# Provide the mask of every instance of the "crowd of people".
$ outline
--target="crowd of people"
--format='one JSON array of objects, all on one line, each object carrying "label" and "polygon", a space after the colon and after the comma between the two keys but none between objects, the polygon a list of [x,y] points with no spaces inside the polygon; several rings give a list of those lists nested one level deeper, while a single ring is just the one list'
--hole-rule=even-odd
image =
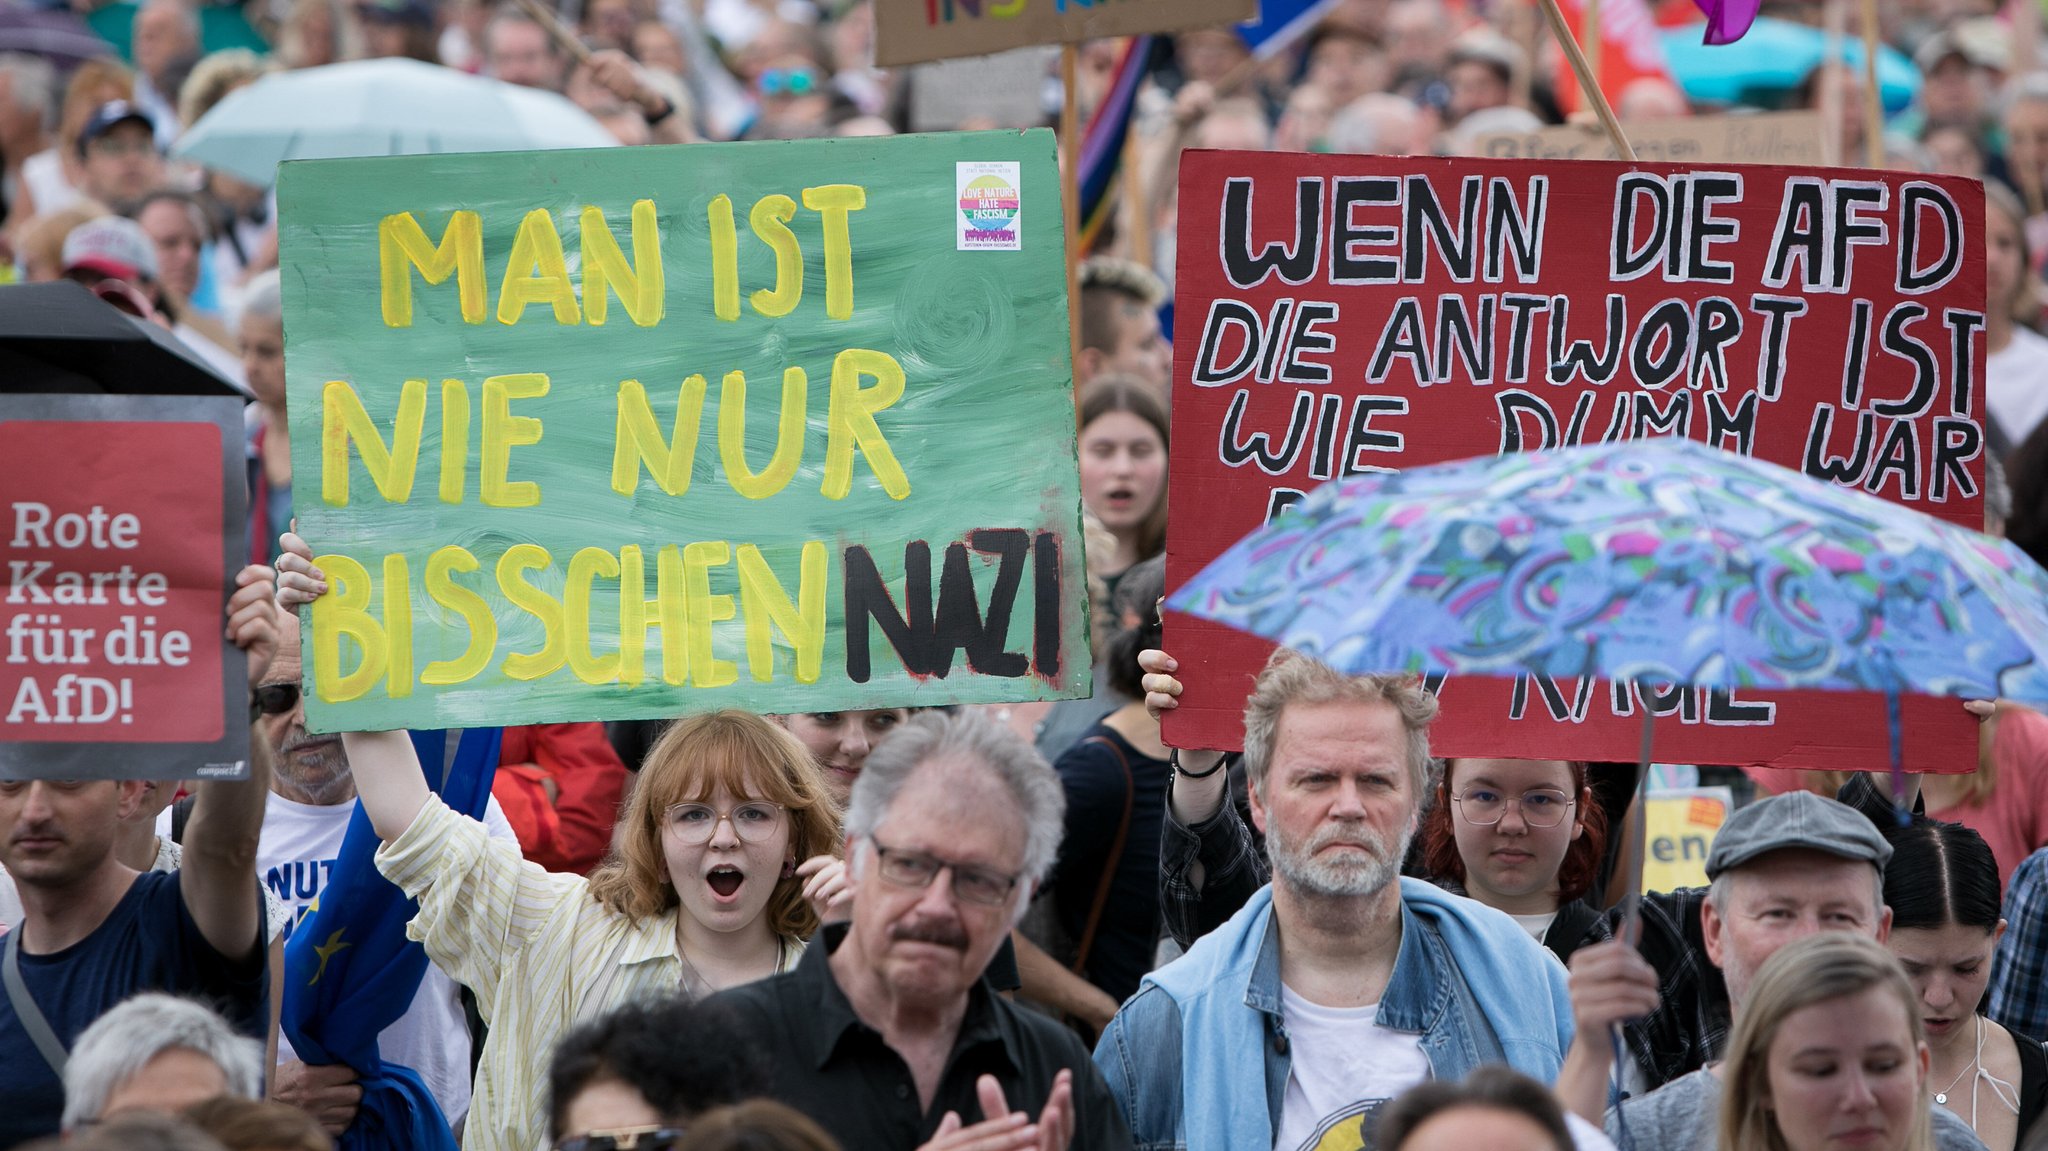
[{"label": "crowd of people", "polygon": [[[1332,0],[1306,35],[1261,58],[1227,27],[1150,40],[1119,194],[1075,299],[1077,440],[1095,635],[1094,697],[1055,704],[689,716],[672,721],[506,726],[492,737],[490,798],[470,811],[429,784],[445,770],[404,733],[312,734],[300,696],[299,613],[328,588],[294,522],[275,211],[270,189],[171,157],[175,143],[229,93],[272,72],[396,55],[563,93],[626,145],[882,134],[925,127],[1018,126],[929,107],[929,69],[876,69],[868,0],[569,0],[552,28],[520,5],[468,0],[120,0],[75,6],[108,50],[84,59],[0,48],[0,249],[17,280],[76,279],[113,306],[164,325],[246,391],[250,548],[223,626],[248,660],[254,765],[249,782],[0,781],[0,1146],[263,1151],[402,1145],[364,1102],[383,1072],[300,1055],[278,1023],[312,986],[285,979],[285,944],[319,907],[358,809],[375,832],[375,869],[405,896],[426,972],[377,1051],[418,1078],[431,1146],[526,1151],[1296,1149],[2048,1149],[2048,717],[2003,701],[1981,703],[1977,771],[1918,780],[1910,816],[1869,777],[1751,769],[1705,864],[1709,885],[1626,899],[1634,765],[1430,755],[1436,702],[1412,680],[1346,676],[1282,650],[1259,677],[1244,712],[1241,755],[1169,747],[1160,723],[1185,688],[1159,627],[1167,514],[1175,157],[1186,148],[1451,155],[1564,117],[1574,83],[1522,5],[1465,0]],[[2048,361],[2038,257],[2048,249],[2048,80],[2026,0],[1881,0],[1881,36],[1916,62],[1918,93],[1883,125],[1887,165],[1987,180],[1989,529],[2048,559]],[[1863,155],[1858,70],[1821,66],[1768,103],[1825,109],[1843,162]],[[1745,112],[1696,104],[1668,77],[1645,76],[1612,94],[1624,119]],[[1125,45],[1079,48],[1082,119],[1105,101]],[[1024,120],[1058,119],[1052,74]],[[318,937],[319,977],[354,936]],[[1685,2],[1642,10],[1680,24]]]}]

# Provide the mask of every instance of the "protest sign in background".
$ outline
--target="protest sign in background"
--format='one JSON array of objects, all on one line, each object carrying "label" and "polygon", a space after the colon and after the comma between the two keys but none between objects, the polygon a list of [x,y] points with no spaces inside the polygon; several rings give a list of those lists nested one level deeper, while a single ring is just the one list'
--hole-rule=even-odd
[{"label": "protest sign in background", "polygon": [[0,535],[0,690],[0,778],[245,778],[248,756],[246,659],[224,639],[224,609],[247,546],[240,401],[233,398],[115,396],[0,395],[0,455],[8,475]]},{"label": "protest sign in background", "polygon": [[1704,866],[1717,832],[1735,808],[1731,789],[1724,787],[1702,787],[1685,789],[1654,790],[1647,793],[1645,811],[1646,842],[1643,851],[1642,891],[1646,893],[1705,887],[1710,882]]},{"label": "protest sign in background", "polygon": [[281,249],[297,518],[336,590],[313,606],[305,638],[313,728],[424,728],[660,716],[731,706],[771,712],[1069,697],[1089,690],[1061,220],[1051,132],[316,162],[283,168]]},{"label": "protest sign in background", "polygon": [[979,58],[946,60],[920,65],[912,69],[909,110],[911,132],[950,131],[969,124],[985,128],[1026,128],[1046,122],[1046,82],[1057,73],[1059,48],[1051,46],[1033,46]]},{"label": "protest sign in background", "polygon": [[876,0],[874,7],[876,64],[890,66],[957,57],[983,55],[1030,45],[1060,43],[1223,25],[1255,17],[1258,0]]},{"label": "protest sign in background", "polygon": [[[1628,121],[1625,125],[1628,139],[1640,162],[1686,165],[1747,163],[1752,164],[1815,165],[1822,161],[1823,118],[1816,112],[1784,112],[1778,113],[1690,117]],[[1612,139],[1597,125],[1570,124],[1545,127],[1530,132],[1503,132],[1478,136],[1471,150],[1475,156],[1491,159],[1618,159]]]},{"label": "protest sign in background", "polygon": [[[1970,181],[1894,173],[1754,167],[1690,170],[1658,165],[1194,153],[1183,159],[1181,185],[1169,584],[1175,588],[1242,536],[1328,477],[1571,443],[1671,433],[1751,454],[1905,503],[1957,523],[1981,527],[1984,263],[1982,189]],[[1780,694],[1677,689],[1650,692],[1660,760],[1868,770],[1890,762],[1883,697],[1815,692]],[[1445,684],[1432,748],[1442,755],[1635,760],[1641,726],[1637,690],[1594,681],[1455,677]],[[1168,742],[1185,747],[1236,747],[1244,698],[1271,645],[1228,628],[1169,613],[1166,636],[1188,690],[1167,724]],[[1910,770],[1970,770],[1976,762],[1975,725],[1957,701],[1907,697],[1903,759]]]}]

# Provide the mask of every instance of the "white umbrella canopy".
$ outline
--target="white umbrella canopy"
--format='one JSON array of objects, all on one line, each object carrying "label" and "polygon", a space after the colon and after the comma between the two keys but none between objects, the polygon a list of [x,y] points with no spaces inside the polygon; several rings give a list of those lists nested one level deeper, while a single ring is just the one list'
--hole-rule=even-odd
[{"label": "white umbrella canopy", "polygon": [[230,94],[180,137],[173,154],[266,187],[274,183],[277,163],[294,159],[604,147],[618,143],[598,121],[561,95],[462,73],[452,68],[407,59],[389,58],[342,63],[269,75]]}]

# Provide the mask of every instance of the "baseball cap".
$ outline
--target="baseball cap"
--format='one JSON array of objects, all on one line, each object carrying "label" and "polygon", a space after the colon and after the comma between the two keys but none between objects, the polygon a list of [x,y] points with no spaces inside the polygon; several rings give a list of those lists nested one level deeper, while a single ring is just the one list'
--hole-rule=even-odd
[{"label": "baseball cap", "polygon": [[1718,831],[1704,867],[1709,880],[1768,853],[1792,848],[1817,851],[1854,861],[1869,862],[1881,871],[1892,855],[1892,849],[1867,816],[1843,803],[1804,791],[1795,791],[1760,800],[1736,811]]},{"label": "baseball cap", "polygon": [[150,116],[136,105],[126,100],[113,100],[100,105],[80,132],[78,146],[82,154],[88,144],[104,134],[117,124],[133,121],[139,123],[147,130],[154,134],[154,123]]},{"label": "baseball cap", "polygon": [[1453,41],[1448,59],[1450,63],[1475,62],[1490,66],[1502,76],[1511,78],[1523,64],[1524,54],[1519,45],[1500,34],[1484,28],[1475,28],[1459,36]]},{"label": "baseball cap", "polygon": [[2010,33],[1994,18],[1985,17],[1960,21],[1930,36],[1914,54],[1915,63],[1923,71],[1930,71],[1948,56],[1958,56],[1971,66],[2004,73],[2011,71],[2013,64]]},{"label": "baseball cap", "polygon": [[123,280],[156,279],[159,270],[153,242],[139,224],[124,217],[106,216],[91,220],[73,229],[66,237],[61,252],[63,270],[86,269]]}]

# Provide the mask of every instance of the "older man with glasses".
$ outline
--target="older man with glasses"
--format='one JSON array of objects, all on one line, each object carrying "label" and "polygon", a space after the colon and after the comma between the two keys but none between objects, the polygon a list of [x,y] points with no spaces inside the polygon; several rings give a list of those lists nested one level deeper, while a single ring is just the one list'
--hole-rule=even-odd
[{"label": "older man with glasses", "polygon": [[709,1002],[729,1007],[765,1045],[775,1068],[775,1097],[807,1113],[847,1148],[977,1147],[1004,1151],[1127,1148],[1129,1136],[1103,1081],[1076,1036],[1052,1020],[1007,1002],[988,985],[983,972],[1056,858],[1065,801],[1057,775],[1021,738],[982,718],[927,715],[915,719],[870,756],[852,791],[845,829],[853,899],[851,922],[827,926],[793,972],[721,994]]}]

